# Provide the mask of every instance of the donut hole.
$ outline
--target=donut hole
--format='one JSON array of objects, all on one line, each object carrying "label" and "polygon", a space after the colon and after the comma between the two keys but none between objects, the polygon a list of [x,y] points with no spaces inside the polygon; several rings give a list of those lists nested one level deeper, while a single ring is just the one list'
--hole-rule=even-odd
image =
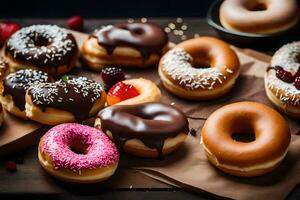
[{"label": "donut hole", "polygon": [[256,138],[254,133],[252,132],[235,132],[237,133],[233,133],[231,136],[232,139],[237,142],[248,143],[255,141]]},{"label": "donut hole", "polygon": [[51,43],[50,42],[48,38],[44,37],[40,37],[42,36],[38,37],[34,40],[34,45],[38,47],[47,46]]},{"label": "donut hole", "polygon": [[71,151],[75,153],[76,154],[80,154],[84,155],[87,154],[87,146],[81,142],[79,141],[74,141],[70,146]]},{"label": "donut hole", "polygon": [[210,68],[211,66],[210,60],[202,57],[203,58],[198,58],[194,59],[193,63],[192,64],[193,67],[196,68]]},{"label": "donut hole", "polygon": [[261,2],[258,2],[254,4],[248,6],[247,9],[250,11],[263,11],[267,10],[267,5],[265,3]]},{"label": "donut hole", "polygon": [[133,29],[132,32],[137,35],[141,35],[144,34],[144,30],[140,28],[135,28],[137,29]]}]

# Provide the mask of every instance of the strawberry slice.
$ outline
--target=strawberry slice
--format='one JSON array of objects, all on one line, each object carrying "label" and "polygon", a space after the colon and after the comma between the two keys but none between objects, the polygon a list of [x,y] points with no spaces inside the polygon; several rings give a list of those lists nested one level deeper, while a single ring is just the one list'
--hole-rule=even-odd
[{"label": "strawberry slice", "polygon": [[1,47],[10,37],[10,36],[18,30],[20,29],[20,26],[16,23],[12,22],[8,22],[6,23],[0,23],[0,41]]},{"label": "strawberry slice", "polygon": [[107,102],[109,106],[118,103],[127,99],[129,99],[139,95],[139,93],[138,91],[133,85],[127,84],[121,81],[114,85],[109,91],[107,97]]}]

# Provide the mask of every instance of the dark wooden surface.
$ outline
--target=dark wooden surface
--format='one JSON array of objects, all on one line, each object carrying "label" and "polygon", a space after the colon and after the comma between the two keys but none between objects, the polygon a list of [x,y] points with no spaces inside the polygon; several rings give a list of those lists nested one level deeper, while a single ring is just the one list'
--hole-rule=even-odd
[{"label": "dark wooden surface", "polygon": [[[18,171],[15,173],[8,173],[4,168],[4,160],[13,159],[14,155],[9,156],[0,160],[0,199],[20,198],[25,199],[88,199],[146,199],[212,199],[216,198],[211,195],[203,193],[196,193],[175,188],[142,175],[133,170],[121,169],[110,179],[103,183],[97,184],[92,187],[88,185],[84,186],[66,184],[56,180],[49,176],[43,171],[38,163],[37,156],[37,147],[35,146],[25,150],[21,153],[25,160],[24,164],[18,166]],[[214,31],[207,25],[204,19],[191,18],[184,19],[184,23],[189,27],[186,33],[188,38],[194,37],[195,33],[202,35],[215,35]],[[52,19],[50,20],[45,19],[41,20],[37,19],[16,19],[12,21],[18,22],[23,26],[34,24],[56,24],[61,26],[65,26],[65,20]],[[89,32],[102,25],[127,21],[127,19],[122,19],[118,20],[85,20],[85,32]],[[148,19],[149,21],[157,23],[163,27],[167,26],[171,22],[175,22],[177,18],[170,18],[168,19]],[[296,187],[290,194],[288,199],[300,199],[300,187]],[[182,41],[179,37],[170,34],[171,41],[176,42]],[[269,49],[267,53],[271,53],[276,49]]]}]

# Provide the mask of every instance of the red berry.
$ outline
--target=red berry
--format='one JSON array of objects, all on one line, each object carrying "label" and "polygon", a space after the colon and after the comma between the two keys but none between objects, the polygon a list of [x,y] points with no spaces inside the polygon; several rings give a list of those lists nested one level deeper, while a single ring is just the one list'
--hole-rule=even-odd
[{"label": "red berry", "polygon": [[67,20],[67,24],[68,28],[79,31],[82,31],[83,29],[84,21],[82,16],[73,16],[71,17]]},{"label": "red berry", "polygon": [[300,77],[300,67],[299,67],[295,75],[295,77]]},{"label": "red berry", "polygon": [[15,162],[11,161],[7,161],[5,164],[5,166],[6,170],[10,172],[14,172],[17,171],[17,166]]},{"label": "red berry", "polygon": [[294,82],[294,78],[292,74],[292,73],[286,71],[281,67],[276,67],[276,76],[280,79],[285,82],[290,83]]},{"label": "red berry", "polygon": [[112,105],[130,98],[132,98],[139,95],[139,93],[137,89],[132,85],[128,84],[126,84],[121,81],[116,84],[109,90],[107,98],[108,105]]},{"label": "red berry", "polygon": [[296,78],[294,82],[294,86],[299,90],[300,90],[300,77],[299,76],[297,77]]},{"label": "red berry", "polygon": [[2,43],[2,44],[6,42],[10,37],[10,36],[18,30],[20,29],[20,26],[16,23],[10,22],[6,22],[8,23],[0,23],[0,43]]},{"label": "red berry", "polygon": [[102,79],[107,87],[109,88],[111,87],[117,83],[125,79],[125,76],[123,72],[120,68],[114,67],[107,67],[102,70],[101,75]]}]

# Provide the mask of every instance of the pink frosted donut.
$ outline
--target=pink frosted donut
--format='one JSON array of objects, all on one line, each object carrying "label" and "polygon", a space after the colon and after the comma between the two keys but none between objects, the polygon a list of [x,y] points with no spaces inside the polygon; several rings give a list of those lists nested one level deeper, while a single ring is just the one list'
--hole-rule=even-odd
[{"label": "pink frosted donut", "polygon": [[74,123],[67,123],[58,125],[49,130],[40,140],[38,156],[40,163],[45,170],[50,174],[64,181],[82,183],[92,183],[102,181],[110,177],[115,171],[117,167],[119,159],[119,154],[116,147],[112,141],[101,131],[91,127]]}]

